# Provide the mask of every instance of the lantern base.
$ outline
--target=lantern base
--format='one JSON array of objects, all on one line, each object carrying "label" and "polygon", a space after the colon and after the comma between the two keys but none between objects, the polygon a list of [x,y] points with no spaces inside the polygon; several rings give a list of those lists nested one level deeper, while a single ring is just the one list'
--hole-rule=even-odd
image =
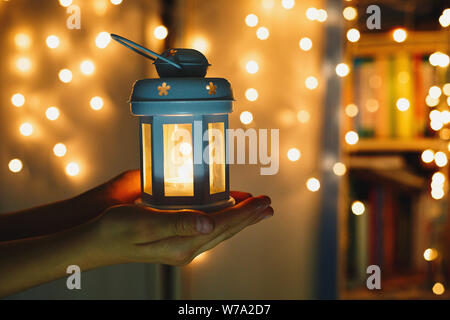
[{"label": "lantern base", "polygon": [[218,201],[206,204],[194,205],[157,205],[143,201],[142,199],[138,199],[136,202],[156,209],[163,210],[181,210],[185,209],[192,210],[197,210],[205,212],[215,212],[226,208],[235,205],[235,199],[231,197],[228,198],[230,199]]}]

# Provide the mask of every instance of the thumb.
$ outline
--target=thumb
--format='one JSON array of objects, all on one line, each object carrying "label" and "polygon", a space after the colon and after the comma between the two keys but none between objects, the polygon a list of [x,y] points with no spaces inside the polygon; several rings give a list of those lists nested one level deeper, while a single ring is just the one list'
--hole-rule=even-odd
[{"label": "thumb", "polygon": [[180,211],[176,212],[158,213],[153,216],[157,220],[153,222],[153,229],[158,236],[159,239],[162,239],[177,236],[192,236],[211,233],[214,229],[214,220],[203,213],[195,211]]}]

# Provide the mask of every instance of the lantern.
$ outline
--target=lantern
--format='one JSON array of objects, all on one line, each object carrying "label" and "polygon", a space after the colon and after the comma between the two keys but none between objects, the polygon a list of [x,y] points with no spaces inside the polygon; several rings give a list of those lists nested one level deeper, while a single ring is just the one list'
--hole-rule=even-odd
[{"label": "lantern", "polygon": [[141,183],[143,203],[154,208],[171,210],[182,209],[195,209],[205,211],[215,211],[234,204],[234,200],[229,194],[228,139],[227,135],[228,123],[228,113],[232,112],[233,95],[229,82],[221,78],[204,78],[209,64],[204,54],[192,49],[168,49],[160,55],[129,40],[113,34],[112,38],[141,55],[153,60],[160,78],[138,80],[134,85],[131,96],[131,113],[139,118],[141,154]]}]

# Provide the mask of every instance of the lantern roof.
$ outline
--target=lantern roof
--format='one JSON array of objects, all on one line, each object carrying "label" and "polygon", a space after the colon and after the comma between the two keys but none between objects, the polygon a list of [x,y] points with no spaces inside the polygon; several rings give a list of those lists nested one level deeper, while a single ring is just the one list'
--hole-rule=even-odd
[{"label": "lantern roof", "polygon": [[112,38],[128,48],[153,61],[160,78],[138,80],[134,85],[130,99],[132,114],[140,116],[196,114],[209,114],[228,113],[232,112],[233,95],[230,83],[224,78],[205,78],[207,69],[210,65],[206,57],[200,52],[194,49],[179,48],[166,50],[160,55],[132,41],[111,33]]}]

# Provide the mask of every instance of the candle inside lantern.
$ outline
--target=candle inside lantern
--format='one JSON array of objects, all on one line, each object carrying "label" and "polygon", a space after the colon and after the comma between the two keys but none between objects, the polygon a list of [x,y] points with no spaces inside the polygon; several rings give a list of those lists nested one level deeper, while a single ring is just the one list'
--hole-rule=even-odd
[{"label": "candle inside lantern", "polygon": [[193,164],[192,143],[192,124],[165,124],[163,128],[164,140],[164,192],[165,196],[194,196]]}]

